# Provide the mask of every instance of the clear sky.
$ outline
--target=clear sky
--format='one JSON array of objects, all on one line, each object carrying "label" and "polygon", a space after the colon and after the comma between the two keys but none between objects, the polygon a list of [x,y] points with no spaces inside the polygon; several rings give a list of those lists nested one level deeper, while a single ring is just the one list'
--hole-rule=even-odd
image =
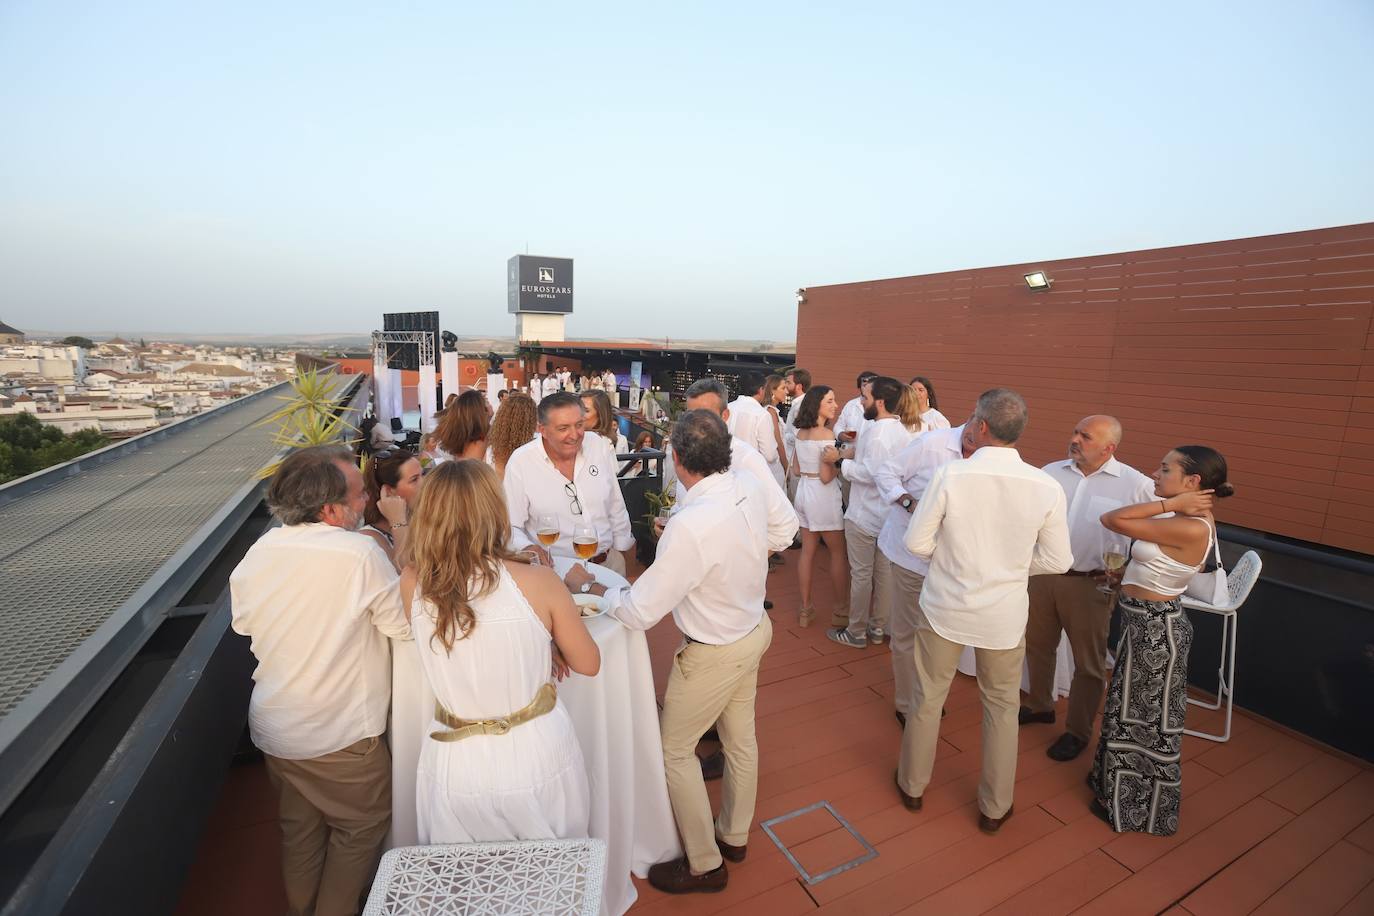
[{"label": "clear sky", "polygon": [[1110,3],[849,3],[814,12],[799,4],[402,3],[5,0],[0,6],[0,319],[23,328],[290,333],[371,331],[383,311],[440,309],[444,326],[460,334],[507,334],[504,261],[522,251],[576,258],[577,298],[569,335],[793,338],[797,287],[1374,221],[1374,4],[1368,0]]}]

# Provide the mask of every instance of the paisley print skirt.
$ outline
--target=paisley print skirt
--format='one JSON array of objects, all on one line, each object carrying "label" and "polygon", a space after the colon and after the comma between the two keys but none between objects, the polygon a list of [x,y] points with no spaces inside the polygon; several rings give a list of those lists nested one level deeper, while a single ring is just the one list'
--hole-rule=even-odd
[{"label": "paisley print skirt", "polygon": [[1119,595],[1118,600],[1122,631],[1105,705],[1101,736],[1089,780],[1098,801],[1108,811],[1113,828],[1119,832],[1143,832],[1163,836],[1173,835],[1178,828],[1181,791],[1181,749],[1186,708],[1187,662],[1194,631],[1178,599],[1166,602],[1146,601]]}]

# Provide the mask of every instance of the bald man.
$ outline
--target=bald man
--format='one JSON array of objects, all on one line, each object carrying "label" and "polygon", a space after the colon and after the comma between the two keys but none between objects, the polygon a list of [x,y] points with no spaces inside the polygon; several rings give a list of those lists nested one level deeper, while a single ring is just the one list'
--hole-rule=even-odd
[{"label": "bald man", "polygon": [[1067,501],[1067,518],[1074,561],[1071,569],[1064,574],[1032,576],[1029,581],[1029,609],[1025,653],[1029,676],[1028,705],[1020,707],[1019,723],[1055,723],[1054,690],[1057,653],[1062,633],[1067,633],[1075,664],[1067,711],[1066,730],[1047,750],[1048,757],[1061,762],[1075,759],[1088,744],[1105,686],[1105,655],[1112,599],[1096,589],[1102,575],[1106,532],[1099,520],[1102,514],[1113,509],[1155,499],[1152,479],[1114,458],[1122,436],[1121,424],[1113,416],[1095,415],[1084,418],[1076,425],[1069,443],[1068,459],[1049,463],[1042,468],[1064,488]]}]

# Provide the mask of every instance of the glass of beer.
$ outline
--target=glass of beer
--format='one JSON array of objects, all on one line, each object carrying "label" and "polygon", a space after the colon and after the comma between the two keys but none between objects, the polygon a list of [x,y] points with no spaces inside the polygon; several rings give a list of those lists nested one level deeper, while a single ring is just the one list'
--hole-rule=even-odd
[{"label": "glass of beer", "polygon": [[1127,561],[1128,544],[1118,539],[1111,539],[1106,544],[1102,557],[1104,569],[1109,573],[1107,581],[1098,586],[1098,590],[1109,595],[1115,591],[1115,587],[1112,583],[1117,574],[1123,569]]},{"label": "glass of beer", "polygon": [[549,514],[538,516],[536,520],[536,535],[540,543],[547,548],[556,543],[560,535],[560,528],[556,516]]},{"label": "glass of beer", "polygon": [[587,525],[579,525],[575,527],[573,538],[573,546],[576,556],[584,561],[588,560],[597,553],[598,539],[595,529]]}]

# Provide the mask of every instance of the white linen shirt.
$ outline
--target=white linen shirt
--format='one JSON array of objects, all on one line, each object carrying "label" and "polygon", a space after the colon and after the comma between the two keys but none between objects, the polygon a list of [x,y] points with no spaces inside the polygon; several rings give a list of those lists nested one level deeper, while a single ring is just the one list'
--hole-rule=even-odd
[{"label": "white linen shirt", "polygon": [[1141,472],[1119,461],[1113,456],[1097,471],[1085,477],[1072,460],[1051,462],[1042,468],[1064,488],[1067,502],[1067,521],[1074,560],[1072,568],[1077,571],[1090,572],[1103,570],[1102,556],[1105,550],[1108,532],[1100,522],[1101,515],[1121,507],[1156,500],[1153,481]]},{"label": "white linen shirt", "polygon": [[869,423],[864,416],[864,409],[861,397],[855,397],[846,403],[841,410],[833,427],[836,438],[840,438],[841,433],[848,431],[859,433],[869,427]]},{"label": "white linen shirt", "polygon": [[230,577],[233,630],[248,637],[257,663],[249,710],[251,739],[265,754],[284,759],[309,759],[329,754],[386,731],[391,687],[391,656],[388,638],[410,639],[410,627],[403,610],[397,574],[381,548],[368,536],[319,522],[272,528],[251,546]]},{"label": "white linen shirt", "polygon": [[[503,483],[512,529],[512,545],[515,551],[537,543],[537,517],[548,513],[558,519],[560,532],[558,540],[548,549],[551,554],[571,557],[575,555],[572,543],[575,525],[584,524],[594,526],[598,537],[597,554],[612,549],[624,551],[634,546],[631,524],[617,477],[614,447],[602,437],[593,433],[585,433],[576,458],[572,482],[563,476],[548,455],[541,436],[515,450],[507,461]],[[576,514],[568,486],[574,486],[581,514]]]},{"label": "white linen shirt", "polygon": [[754,397],[742,396],[728,404],[730,414],[727,425],[732,435],[749,445],[767,462],[771,453],[772,459],[771,463],[777,463],[778,459],[771,414]]},{"label": "white linen shirt", "polygon": [[671,611],[679,631],[699,642],[720,646],[738,641],[757,627],[763,615],[768,553],[788,548],[798,529],[798,518],[784,500],[769,499],[768,486],[750,474],[730,470],[703,478],[688,490],[681,509],[670,518],[659,541],[655,562],[628,588],[611,589],[607,593],[613,616],[630,629],[648,630]]},{"label": "white linen shirt", "polygon": [[1014,649],[1024,638],[1028,614],[1028,576],[1068,571],[1073,561],[1066,520],[1064,490],[1046,473],[1023,462],[1015,448],[984,446],[967,459],[937,469],[910,523],[905,540],[909,551],[932,559],[921,593],[920,606],[932,628],[943,638],[962,645],[997,650]]},{"label": "white linen shirt", "polygon": [[855,457],[841,462],[841,472],[851,483],[849,504],[844,517],[867,534],[876,535],[881,531],[890,504],[879,491],[875,479],[876,472],[912,440],[913,434],[895,417],[888,417],[867,422],[855,445]]},{"label": "white linen shirt", "polygon": [[961,438],[963,430],[961,426],[950,430],[942,430],[918,434],[899,452],[878,468],[874,476],[874,483],[887,509],[878,540],[878,548],[889,561],[919,575],[925,576],[929,570],[929,558],[912,554],[905,545],[905,535],[912,515],[896,503],[906,494],[918,501],[923,497],[935,471],[944,465],[962,458]]}]

